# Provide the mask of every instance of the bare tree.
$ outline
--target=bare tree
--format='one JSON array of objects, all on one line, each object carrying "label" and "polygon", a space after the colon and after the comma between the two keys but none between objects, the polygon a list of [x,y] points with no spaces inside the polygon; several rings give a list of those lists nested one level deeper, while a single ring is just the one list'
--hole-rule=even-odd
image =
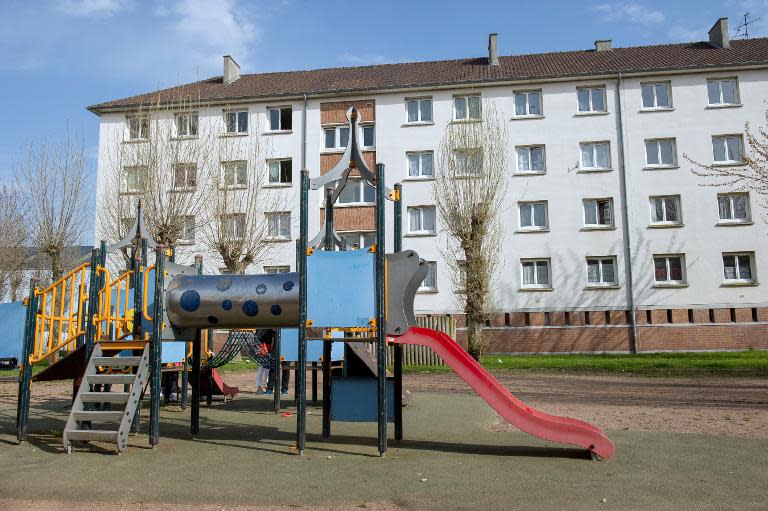
[{"label": "bare tree", "polygon": [[0,302],[8,294],[11,301],[16,301],[19,289],[22,282],[22,269],[28,255],[27,245],[28,241],[28,234],[20,195],[17,189],[4,184],[0,189],[0,236]]},{"label": "bare tree", "polygon": [[209,209],[210,219],[202,228],[203,242],[210,252],[220,257],[227,272],[240,274],[245,272],[250,265],[268,258],[272,245],[270,236],[279,237],[282,219],[277,216],[278,211],[291,211],[290,201],[280,200],[284,194],[278,189],[269,189],[264,186],[271,180],[276,185],[292,183],[292,169],[290,161],[276,161],[267,163],[267,150],[255,139],[235,137],[217,137],[214,149],[218,159],[210,165],[205,180],[207,184],[203,194],[203,201]]},{"label": "bare tree", "polygon": [[128,235],[135,219],[136,204],[141,200],[146,227],[155,240],[168,246],[173,246],[186,237],[205,216],[200,200],[205,183],[200,181],[201,170],[207,166],[212,153],[215,136],[203,130],[198,121],[200,108],[204,107],[195,96],[179,96],[170,101],[158,93],[152,101],[137,108],[126,116],[125,129],[111,141],[107,163],[100,174],[98,210],[99,233],[107,240],[116,241]]},{"label": "bare tree", "polygon": [[80,240],[87,222],[86,211],[87,197],[85,192],[87,175],[83,138],[75,139],[67,134],[59,145],[44,141],[30,144],[25,159],[18,164],[16,171],[16,187],[21,194],[31,242],[39,253],[47,255],[50,259],[51,278],[54,282],[63,275],[70,251]]},{"label": "bare tree", "polygon": [[[765,110],[765,125],[754,130],[749,122],[745,122],[745,132],[748,149],[746,152],[739,147],[743,154],[739,155],[745,165],[727,166],[700,163],[683,153],[684,158],[694,165],[692,172],[697,176],[710,180],[700,186],[725,187],[735,191],[754,191],[758,196],[764,212],[763,216],[765,221],[768,221],[768,189],[768,108]],[[734,146],[728,147],[728,140],[723,140],[724,150],[734,152]]]},{"label": "bare tree", "polygon": [[492,294],[494,281],[499,267],[503,234],[500,215],[507,186],[507,129],[492,103],[485,103],[479,122],[448,123],[439,147],[438,164],[432,191],[438,214],[450,238],[444,258],[452,268],[454,288],[463,298],[467,324],[469,354],[478,361],[489,342],[484,334],[483,327],[493,314]]}]

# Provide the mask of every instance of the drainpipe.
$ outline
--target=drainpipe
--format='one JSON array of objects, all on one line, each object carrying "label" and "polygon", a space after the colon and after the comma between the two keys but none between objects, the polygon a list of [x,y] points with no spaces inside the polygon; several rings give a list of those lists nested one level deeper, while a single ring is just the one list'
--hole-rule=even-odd
[{"label": "drainpipe", "polygon": [[307,141],[307,113],[308,97],[305,92],[303,95],[303,101],[302,132],[302,140],[301,163],[301,169],[306,171],[306,163]]},{"label": "drainpipe", "polygon": [[628,188],[626,174],[625,147],[624,142],[623,108],[621,99],[623,74],[618,73],[616,84],[617,142],[619,153],[620,196],[622,215],[622,235],[624,254],[624,261],[626,284],[626,297],[627,305],[630,311],[630,351],[636,354],[639,350],[639,337],[636,316],[632,267],[632,258],[630,238],[628,197]]}]

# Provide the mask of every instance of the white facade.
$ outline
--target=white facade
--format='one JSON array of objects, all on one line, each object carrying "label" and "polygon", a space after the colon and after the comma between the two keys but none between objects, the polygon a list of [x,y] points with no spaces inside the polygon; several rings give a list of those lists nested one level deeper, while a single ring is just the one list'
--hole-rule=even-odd
[{"label": "white facade", "polygon": [[[504,234],[501,269],[496,287],[496,308],[500,311],[603,309],[716,306],[766,306],[760,280],[768,270],[768,247],[763,220],[764,209],[754,192],[749,192],[749,218],[743,222],[721,222],[717,195],[737,190],[700,186],[708,181],[693,174],[684,154],[701,163],[713,163],[713,136],[744,135],[744,123],[760,127],[768,99],[768,69],[713,69],[673,74],[610,76],[529,83],[485,84],[470,87],[368,93],[357,96],[308,97],[306,105],[302,99],[248,102],[236,106],[248,110],[249,128],[245,141],[258,137],[272,159],[291,158],[293,163],[293,186],[270,189],[293,205],[292,240],[298,236],[298,186],[303,140],[306,135],[306,167],[312,176],[318,176],[324,139],[320,120],[322,102],[375,100],[375,148],[377,161],[386,164],[386,185],[403,182],[404,248],[416,250],[423,259],[437,262],[437,289],[418,294],[415,305],[418,313],[458,312],[461,308],[447,263],[440,256],[448,241],[438,217],[435,235],[409,233],[407,207],[434,204],[431,179],[409,177],[407,153],[433,151],[436,155],[445,126],[454,119],[454,96],[479,93],[483,106],[492,102],[509,127],[509,187],[502,211]],[[112,146],[125,138],[125,113],[102,113],[100,121],[99,176],[106,171]],[[708,104],[708,79],[735,78],[739,89],[736,104],[721,106]],[[517,170],[517,146],[544,146],[545,170],[539,174],[525,174]],[[578,90],[584,87],[605,87],[605,112],[579,113]],[[549,282],[528,290],[523,284],[522,260],[548,261]],[[521,229],[520,203],[546,202],[546,224],[535,230]],[[724,278],[724,252],[749,256],[750,281]],[[613,261],[614,285],[589,285],[587,258]],[[584,201],[610,199],[610,218],[606,226],[585,226]],[[270,260],[251,267],[248,272],[263,272],[263,266],[285,265],[294,270],[295,242],[278,242]],[[431,98],[433,122],[408,124],[405,103],[407,98]],[[670,107],[643,108],[642,84],[665,83],[671,99]],[[515,91],[540,91],[541,115],[515,116]],[[292,130],[275,133],[268,132],[267,107],[284,106],[292,107]],[[602,169],[585,169],[581,151],[591,143],[608,144],[609,164]],[[667,207],[676,218],[652,226],[651,196],[680,201]],[[669,158],[670,139],[674,151],[670,165],[648,166],[645,142],[664,141],[663,158]],[[668,265],[664,271],[676,278],[675,262],[661,257],[682,255],[682,277],[674,282],[657,282],[654,257]],[[200,110],[200,124],[224,131],[221,105]],[[310,191],[310,239],[320,227],[320,193]],[[190,262],[201,246],[179,246],[179,262]],[[204,265],[209,272],[222,264],[208,254]],[[632,290],[628,289],[627,244],[631,255]],[[609,272],[611,263],[593,263],[593,271]],[[391,250],[391,207],[388,203],[388,242]],[[622,179],[622,171],[626,181],[626,219]],[[601,159],[603,148],[594,148],[594,158]],[[302,130],[306,107],[306,134]]]}]

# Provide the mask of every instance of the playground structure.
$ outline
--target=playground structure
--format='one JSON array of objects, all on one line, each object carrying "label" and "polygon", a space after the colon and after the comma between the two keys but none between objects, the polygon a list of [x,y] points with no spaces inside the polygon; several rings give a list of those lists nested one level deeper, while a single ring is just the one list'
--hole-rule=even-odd
[{"label": "playground structure", "polygon": [[[426,263],[412,250],[402,251],[402,187],[398,184],[390,191],[384,183],[384,165],[378,163],[375,173],[367,167],[358,145],[358,112],[352,107],[348,113],[350,139],[342,158],[331,171],[310,181],[308,170],[302,168],[300,186],[300,234],[297,243],[297,272],[265,275],[202,275],[202,265],[182,266],[169,259],[170,251],[149,239],[138,213],[134,234],[114,245],[93,250],[90,264],[83,264],[44,290],[38,290],[31,284],[26,317],[17,420],[19,441],[26,437],[32,364],[68,353],[36,377],[68,368],[67,374],[80,374],[72,409],[63,433],[63,446],[68,453],[75,441],[106,440],[115,442],[119,452],[126,448],[129,431],[137,429],[142,390],[149,380],[150,400],[149,442],[153,447],[159,443],[160,378],[164,349],[174,344],[184,346],[183,364],[191,358],[191,368],[182,370],[184,395],[191,376],[191,434],[199,433],[204,344],[208,329],[276,329],[273,358],[277,390],[280,386],[281,344],[296,349],[296,449],[300,456],[306,447],[307,383],[308,343],[322,344],[322,436],[330,438],[332,420],[372,421],[378,424],[378,450],[382,457],[387,450],[388,422],[394,422],[394,439],[402,440],[402,345],[429,346],[499,414],[521,430],[543,439],[582,447],[599,460],[613,456],[614,446],[600,429],[579,420],[548,415],[521,403],[446,333],[417,327],[413,307],[416,291],[427,273]],[[333,207],[352,174],[376,189],[376,243],[367,250],[346,250],[333,225]],[[310,189],[324,191],[325,220],[321,231],[310,241],[308,237],[308,195]],[[106,254],[124,249],[131,249],[130,269],[113,279],[105,265]],[[353,371],[362,341],[375,343],[375,365],[368,359],[369,374],[361,376]],[[385,200],[394,202],[394,251],[385,253]],[[344,346],[342,367],[332,370],[334,343]],[[394,346],[393,377],[387,378],[387,344]],[[148,249],[154,248],[155,264],[146,266]],[[112,385],[123,385],[123,392],[114,392]],[[279,392],[275,392],[275,410],[279,409]],[[114,424],[107,429],[96,429],[96,425]]]}]

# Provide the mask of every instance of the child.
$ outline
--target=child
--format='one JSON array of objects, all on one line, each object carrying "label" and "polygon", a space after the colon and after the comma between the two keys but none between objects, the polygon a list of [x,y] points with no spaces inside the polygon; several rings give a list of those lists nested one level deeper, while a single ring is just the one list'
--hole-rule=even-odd
[{"label": "child", "polygon": [[[263,394],[268,383],[268,379],[269,367],[267,366],[260,365],[257,371],[256,382],[257,387],[256,394]],[[270,333],[263,336],[259,350],[259,355],[266,356],[272,351],[273,339],[273,334]]]}]

